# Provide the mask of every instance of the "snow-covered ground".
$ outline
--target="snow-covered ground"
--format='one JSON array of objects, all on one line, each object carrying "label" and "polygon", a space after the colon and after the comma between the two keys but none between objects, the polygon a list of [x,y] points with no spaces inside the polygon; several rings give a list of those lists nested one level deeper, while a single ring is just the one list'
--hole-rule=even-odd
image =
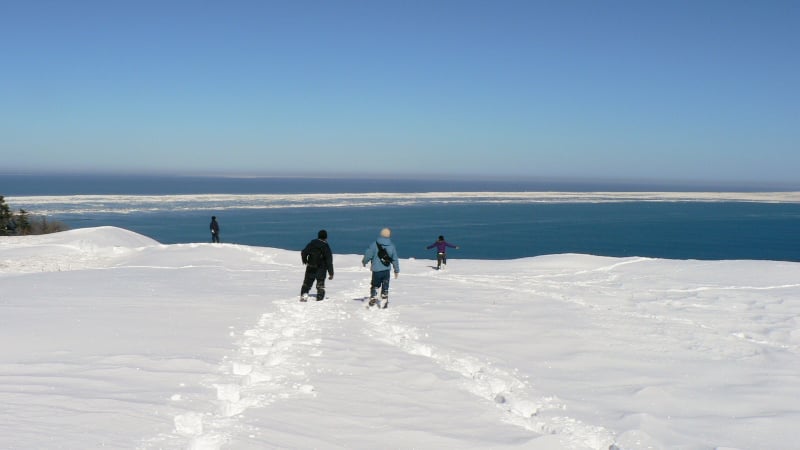
[{"label": "snow-covered ground", "polygon": [[119,228],[101,227],[41,236],[0,238],[0,449],[93,448],[145,449],[402,448],[662,449],[796,449],[800,414],[800,263],[759,261],[687,261],[559,255],[504,261],[459,260],[454,252],[447,270],[433,271],[433,260],[402,260],[400,278],[393,279],[389,309],[366,310],[369,274],[356,255],[335,255],[336,277],[327,283],[329,299],[304,303],[297,302],[303,272],[299,252],[250,246],[199,244],[165,245]]}]

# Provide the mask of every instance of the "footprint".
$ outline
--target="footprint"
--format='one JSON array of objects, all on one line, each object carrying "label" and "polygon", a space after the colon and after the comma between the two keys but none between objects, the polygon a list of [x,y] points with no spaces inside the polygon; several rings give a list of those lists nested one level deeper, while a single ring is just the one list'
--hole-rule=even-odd
[{"label": "footprint", "polygon": [[191,412],[184,414],[178,415],[174,417],[175,430],[177,434],[184,436],[196,436],[202,434],[203,430],[203,420],[202,422],[203,415],[200,413]]}]

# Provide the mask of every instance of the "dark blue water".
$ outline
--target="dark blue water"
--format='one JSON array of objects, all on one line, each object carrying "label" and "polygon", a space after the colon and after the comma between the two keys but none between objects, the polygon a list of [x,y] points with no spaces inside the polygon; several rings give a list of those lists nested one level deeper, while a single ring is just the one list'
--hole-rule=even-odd
[{"label": "dark blue water", "polygon": [[361,253],[384,225],[392,228],[402,257],[430,257],[431,251],[423,249],[441,234],[462,248],[452,251],[451,257],[478,259],[507,259],[546,254],[579,253],[609,256],[643,256],[674,259],[755,259],[800,261],[800,204],[722,203],[665,203],[633,202],[601,204],[523,204],[437,205],[347,208],[290,208],[263,210],[228,210],[220,213],[195,211],[190,212],[118,214],[62,218],[71,227],[110,225],[126,228],[151,237],[163,243],[205,242],[210,240],[208,225],[212,214],[217,215],[221,228],[221,237],[224,242],[300,250],[322,228],[328,230],[330,243],[336,253]]},{"label": "dark blue water", "polygon": [[[424,248],[441,235],[462,248],[449,252],[450,258],[491,259],[509,259],[547,254],[576,253],[610,256],[640,256],[676,259],[756,259],[800,261],[800,204],[790,203],[716,202],[662,202],[473,204],[468,203],[379,206],[209,210],[138,212],[133,214],[99,213],[64,214],[55,218],[74,228],[110,225],[129,229],[167,244],[211,241],[208,226],[212,214],[219,218],[222,242],[300,250],[322,228],[327,229],[334,253],[359,254],[375,238],[382,227],[390,226],[401,257],[432,258],[433,252]],[[537,183],[519,181],[377,180],[354,180],[154,178],[132,177],[108,177],[61,178],[23,189],[9,189],[0,183],[1,195],[149,194],[355,192],[512,191],[536,190]],[[569,185],[537,190],[587,190],[585,185]],[[598,186],[598,190],[611,190],[607,186]]]},{"label": "dark blue water", "polygon": [[800,185],[758,185],[714,183],[681,183],[591,180],[500,178],[459,178],[437,177],[394,179],[344,178],[255,177],[251,178],[113,174],[14,174],[0,172],[0,196],[121,194],[160,195],[223,193],[234,194],[280,193],[297,193],[432,192],[453,191],[470,192],[493,191],[506,192],[527,191],[531,192],[546,191],[584,192],[603,191],[655,191],[676,192],[707,191],[727,192],[782,191],[800,190]]}]

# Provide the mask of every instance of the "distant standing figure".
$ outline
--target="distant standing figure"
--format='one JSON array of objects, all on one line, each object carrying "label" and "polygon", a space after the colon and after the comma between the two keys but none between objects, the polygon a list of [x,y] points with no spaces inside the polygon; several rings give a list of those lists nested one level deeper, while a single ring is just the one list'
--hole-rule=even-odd
[{"label": "distant standing figure", "polygon": [[444,236],[440,235],[437,241],[430,245],[426,247],[426,249],[437,248],[437,270],[443,269],[443,265],[446,266],[447,260],[446,254],[446,250],[448,247],[452,248],[459,249],[459,246],[449,243],[445,240]]},{"label": "distant standing figure", "polygon": [[304,279],[301,289],[301,293],[300,302],[306,302],[308,298],[308,293],[316,280],[317,297],[316,301],[322,301],[325,296],[325,277],[327,272],[330,281],[334,276],[334,269],[332,259],[332,253],[327,240],[327,230],[319,230],[317,239],[311,240],[301,252],[302,261],[306,268]]},{"label": "distant standing figure", "polygon": [[[378,302],[377,295],[378,288],[380,288],[382,308],[387,308],[390,279],[390,268],[393,267],[395,278],[399,276],[399,262],[395,246],[390,239],[392,231],[388,228],[383,228],[379,236],[365,251],[362,261],[363,267],[370,261],[372,274],[371,281],[369,306],[373,306]],[[386,250],[388,257],[392,260],[387,264],[383,263],[379,256],[379,246]]]},{"label": "distant standing figure", "polygon": [[220,242],[219,235],[220,228],[216,218],[216,216],[212,216],[210,226],[211,235],[212,239],[212,243],[218,243]]}]

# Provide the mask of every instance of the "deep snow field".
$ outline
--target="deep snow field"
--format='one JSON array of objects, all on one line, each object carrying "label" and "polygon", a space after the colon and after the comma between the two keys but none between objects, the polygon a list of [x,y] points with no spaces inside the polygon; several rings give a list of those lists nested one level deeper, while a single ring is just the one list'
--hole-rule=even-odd
[{"label": "deep snow field", "polygon": [[303,273],[299,252],[254,246],[199,244],[164,245],[123,229],[102,226],[42,236],[0,237],[0,449],[259,449],[270,448],[441,449],[445,448],[608,449],[797,449],[800,408],[800,263],[761,261],[713,261],[612,258],[570,254],[501,261],[461,260],[452,252],[447,270],[434,271],[435,261],[402,259],[400,277],[392,280],[389,309],[365,309],[370,274],[357,255],[334,255],[336,278],[327,282],[328,298],[321,302],[297,302]]}]

